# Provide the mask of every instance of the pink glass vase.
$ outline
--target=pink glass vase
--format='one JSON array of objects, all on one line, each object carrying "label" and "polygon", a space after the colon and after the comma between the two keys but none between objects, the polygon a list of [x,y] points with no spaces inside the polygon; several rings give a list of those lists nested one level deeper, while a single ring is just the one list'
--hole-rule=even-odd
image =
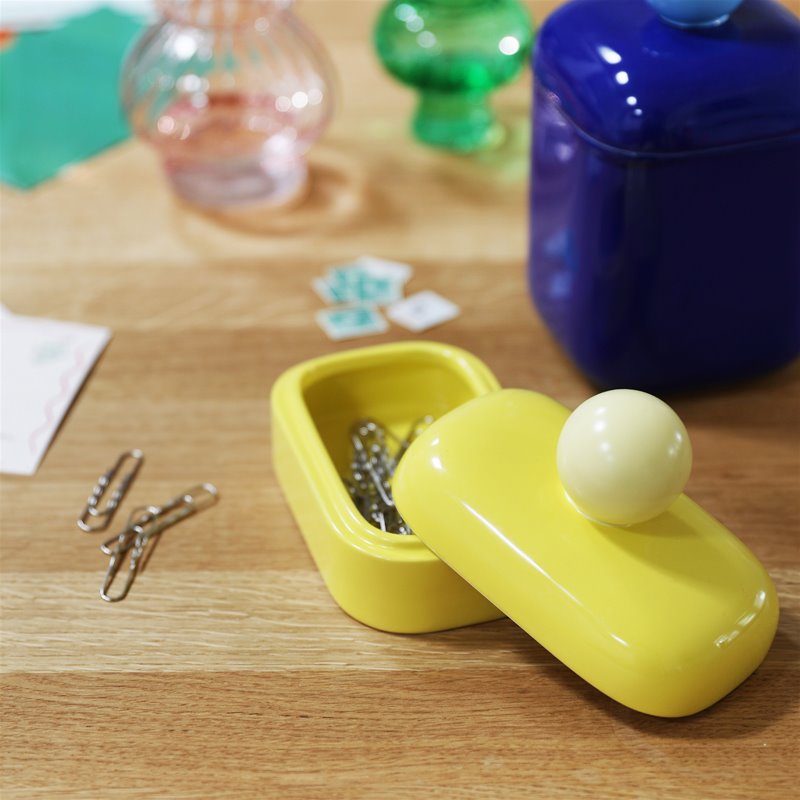
[{"label": "pink glass vase", "polygon": [[159,152],[167,175],[177,194],[193,204],[212,208],[284,204],[301,194],[307,181],[306,153],[328,125],[333,109],[333,69],[320,43],[292,12],[290,0],[159,0],[160,20],[146,31],[130,53],[123,70],[122,89],[123,104],[133,130]]}]

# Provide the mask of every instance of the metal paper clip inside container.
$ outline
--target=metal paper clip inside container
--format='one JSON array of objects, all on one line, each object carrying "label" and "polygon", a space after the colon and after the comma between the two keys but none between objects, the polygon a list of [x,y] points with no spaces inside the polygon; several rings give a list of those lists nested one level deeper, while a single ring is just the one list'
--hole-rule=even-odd
[{"label": "metal paper clip inside container", "polygon": [[[130,514],[127,525],[120,533],[103,543],[100,550],[111,557],[100,593],[103,600],[110,602],[118,602],[126,597],[139,570],[144,561],[143,557],[150,541],[162,533],[165,529],[198,512],[214,504],[218,498],[217,489],[212,484],[204,483],[192,488],[161,506],[149,506],[137,508]],[[124,584],[119,594],[111,596],[110,591],[116,577],[128,557],[128,569]]]},{"label": "metal paper clip inside container", "polygon": [[[144,461],[144,455],[140,449],[133,449],[120,455],[115,464],[99,478],[89,497],[85,508],[81,516],[77,521],[77,525],[85,532],[103,531],[108,527],[118,506],[124,498],[131,484],[135,478]],[[110,491],[110,495],[103,508],[98,507],[100,502]],[[111,490],[112,482],[121,474],[117,484]]]},{"label": "metal paper clip inside container", "polygon": [[343,477],[351,497],[359,511],[366,520],[383,531],[403,535],[413,535],[412,531],[398,512],[392,496],[391,481],[398,463],[412,442],[433,420],[433,416],[427,415],[413,422],[405,438],[398,437],[384,425],[373,419],[363,419],[353,425],[350,434],[353,451],[349,474]]}]

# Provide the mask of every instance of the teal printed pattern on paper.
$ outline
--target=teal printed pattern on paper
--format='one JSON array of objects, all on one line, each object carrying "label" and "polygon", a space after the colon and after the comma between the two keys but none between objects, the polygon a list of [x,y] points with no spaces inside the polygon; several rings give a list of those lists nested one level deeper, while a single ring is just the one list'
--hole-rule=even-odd
[{"label": "teal printed pattern on paper", "polygon": [[315,278],[312,282],[313,289],[323,301],[330,305],[350,303],[355,304],[387,305],[397,302],[403,297],[404,287],[412,275],[413,271],[409,264],[367,256],[362,256],[352,261],[330,267],[324,277]]},{"label": "teal printed pattern on paper", "polygon": [[336,307],[317,312],[316,317],[317,322],[329,338],[335,341],[382,333],[388,330],[388,324],[377,309],[368,305],[357,305],[344,307]]},{"label": "teal printed pattern on paper", "polygon": [[336,270],[329,274],[328,281],[333,294],[337,298],[337,302],[369,302],[379,305],[383,305],[394,301],[390,298],[397,298],[399,287],[387,278],[378,278],[357,267],[352,269],[342,270]]},{"label": "teal printed pattern on paper", "polygon": [[385,305],[398,301],[403,295],[403,283],[388,277],[375,276],[362,267],[354,265],[346,268],[336,268],[330,271],[325,278],[317,279],[313,282],[314,288],[324,301],[331,304],[352,303],[371,303],[377,305]]}]

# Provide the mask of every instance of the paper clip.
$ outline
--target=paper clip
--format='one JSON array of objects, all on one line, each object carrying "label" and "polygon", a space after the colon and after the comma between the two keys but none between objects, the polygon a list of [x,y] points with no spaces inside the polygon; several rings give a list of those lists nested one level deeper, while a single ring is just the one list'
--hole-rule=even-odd
[{"label": "paper clip", "polygon": [[[142,465],[144,458],[142,450],[134,449],[120,455],[115,464],[99,478],[88,500],[85,508],[81,516],[77,521],[78,528],[86,532],[104,531],[109,525],[117,508],[124,497]],[[117,484],[112,490],[104,508],[98,508],[99,501],[108,493],[112,482],[120,473],[124,473]],[[133,462],[126,472],[124,468],[127,462]],[[89,524],[93,520],[98,520],[97,524]]]},{"label": "paper clip", "polygon": [[[125,599],[143,562],[143,555],[150,541],[159,536],[165,529],[198,512],[216,503],[218,496],[217,488],[209,483],[203,483],[192,488],[161,506],[146,506],[135,509],[130,515],[126,526],[120,533],[104,542],[100,547],[102,552],[111,557],[100,593],[102,599],[108,602],[115,602]],[[128,556],[128,567],[125,582],[119,594],[111,596],[110,590],[125,561]]]},{"label": "paper clip", "polygon": [[[433,421],[433,417],[427,416],[414,421],[405,438],[401,439],[379,422],[368,418],[358,421],[351,429],[352,456],[349,475],[343,478],[349,493],[359,511],[366,520],[384,532],[408,535],[413,533],[396,508],[391,491],[391,481],[398,463],[414,439],[424,431]],[[392,439],[393,447],[389,445],[388,439]]]}]

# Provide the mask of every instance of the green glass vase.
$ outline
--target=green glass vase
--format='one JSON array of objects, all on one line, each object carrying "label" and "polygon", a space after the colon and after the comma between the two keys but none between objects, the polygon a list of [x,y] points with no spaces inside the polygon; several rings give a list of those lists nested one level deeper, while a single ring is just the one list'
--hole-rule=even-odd
[{"label": "green glass vase", "polygon": [[489,96],[492,91],[515,78],[528,60],[533,36],[533,24],[527,9],[517,0],[392,0],[380,13],[374,32],[375,45],[381,62],[392,75],[420,91],[420,100],[413,121],[413,130],[418,139],[427,144],[461,152],[470,152],[483,149],[499,139],[500,127],[489,105]]}]

